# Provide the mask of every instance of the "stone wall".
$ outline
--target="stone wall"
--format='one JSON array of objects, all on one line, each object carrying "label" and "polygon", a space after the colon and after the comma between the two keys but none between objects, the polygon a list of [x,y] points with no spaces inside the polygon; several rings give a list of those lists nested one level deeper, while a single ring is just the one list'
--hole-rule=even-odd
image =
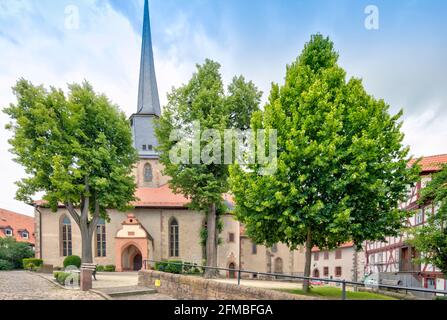
[{"label": "stone wall", "polygon": [[232,284],[223,283],[211,280],[204,279],[200,277],[172,274],[149,270],[144,270],[139,272],[139,285],[152,287],[156,284],[156,280],[160,280],[160,286],[156,288],[159,293],[165,294],[180,300],[315,300],[318,298],[297,295],[259,288],[254,288]]}]

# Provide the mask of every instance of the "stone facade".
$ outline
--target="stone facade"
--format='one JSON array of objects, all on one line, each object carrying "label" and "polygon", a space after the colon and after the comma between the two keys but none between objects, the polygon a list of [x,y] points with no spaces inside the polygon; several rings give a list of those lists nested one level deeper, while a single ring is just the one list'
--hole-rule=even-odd
[{"label": "stone facade", "polygon": [[316,300],[317,298],[313,297],[296,295],[259,288],[254,288],[232,284],[222,283],[197,277],[180,275],[165,273],[149,270],[139,271],[139,285],[153,287],[158,280],[160,285],[156,287],[158,291],[163,294],[168,294],[179,300]]},{"label": "stone facade", "polygon": [[[361,281],[364,275],[365,256],[363,251],[356,251],[355,247],[352,243],[348,243],[332,251],[319,250],[317,247],[313,249],[311,265],[311,276],[316,277],[352,281]],[[327,274],[324,273],[326,268]]]}]

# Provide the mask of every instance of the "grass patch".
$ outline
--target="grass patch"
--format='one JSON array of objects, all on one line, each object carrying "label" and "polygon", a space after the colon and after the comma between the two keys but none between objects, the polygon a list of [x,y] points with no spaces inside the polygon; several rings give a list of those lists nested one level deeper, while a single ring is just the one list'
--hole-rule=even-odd
[{"label": "grass patch", "polygon": [[[303,289],[279,289],[279,291],[300,295],[307,295],[319,297],[323,298],[336,299],[341,299],[342,291],[341,289],[334,287],[313,287],[308,294],[304,294]],[[398,299],[388,296],[371,292],[361,292],[347,291],[347,299],[350,300],[396,300]]]}]

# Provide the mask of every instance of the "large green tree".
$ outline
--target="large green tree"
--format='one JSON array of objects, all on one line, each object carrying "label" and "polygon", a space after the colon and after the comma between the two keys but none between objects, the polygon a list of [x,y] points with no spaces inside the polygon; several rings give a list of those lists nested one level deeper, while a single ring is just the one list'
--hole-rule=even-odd
[{"label": "large green tree", "polygon": [[[191,200],[190,208],[206,213],[207,217],[206,230],[206,258],[208,266],[217,266],[217,246],[218,242],[217,217],[224,209],[222,195],[228,191],[228,166],[223,163],[223,145],[224,131],[231,128],[244,129],[249,127],[251,114],[259,109],[261,93],[257,89],[252,82],[247,82],[242,76],[235,77],[225,93],[220,71],[220,64],[207,59],[203,65],[197,65],[197,71],[186,85],[173,90],[168,96],[168,103],[157,125],[156,132],[159,142],[160,160],[165,166],[164,173],[171,177],[170,185],[174,192],[181,193]],[[171,154],[179,144],[180,140],[191,148],[184,154],[182,163],[172,161]],[[214,160],[206,161],[201,155],[211,156]],[[193,148],[200,153],[199,157],[194,157]],[[215,134],[205,133],[210,129],[215,130]],[[212,276],[215,272],[208,270],[207,275]],[[173,131],[178,133],[173,137]]]},{"label": "large green tree", "polygon": [[435,209],[433,214],[426,216],[426,223],[422,226],[410,229],[411,239],[408,241],[415,247],[418,252],[422,253],[420,260],[425,263],[431,264],[439,268],[447,277],[447,165],[444,165],[441,171],[433,175],[432,179],[425,188],[421,190],[419,202],[420,206],[430,206],[433,204]]},{"label": "large green tree", "polygon": [[[252,165],[247,167],[235,166],[231,168],[231,187],[237,204],[236,215],[245,224],[248,235],[257,242],[269,245],[279,242],[287,243],[292,250],[299,245],[306,245],[305,277],[311,275],[311,251],[313,246],[330,249],[352,239],[359,248],[365,240],[383,240],[385,236],[397,235],[406,213],[397,209],[399,202],[405,198],[407,187],[417,179],[417,168],[407,168],[408,149],[402,146],[403,136],[399,119],[403,112],[390,116],[389,107],[384,101],[375,99],[364,91],[361,80],[353,79],[346,81],[346,72],[337,64],[338,56],[330,39],[315,34],[295,62],[288,66],[284,85],[280,87],[274,83],[263,115],[258,113],[252,119],[252,128],[276,129],[278,150],[277,171],[270,175],[260,175],[261,165]],[[308,281],[303,288],[308,291]]]},{"label": "large green tree", "polygon": [[55,212],[60,204],[64,205],[80,229],[82,240],[82,262],[92,262],[92,238],[98,222],[100,218],[108,219],[106,208],[112,209],[125,210],[130,202],[134,200],[135,183],[132,175],[132,168],[137,159],[136,151],[133,146],[130,126],[124,114],[103,95],[98,95],[88,83],[70,85],[68,96],[61,90],[54,88],[47,90],[42,86],[36,86],[21,78],[13,89],[18,101],[3,110],[12,120],[6,127],[14,133],[9,142],[16,161],[24,167],[27,176],[18,182],[17,199],[31,204],[33,195],[42,192],[45,202]]}]

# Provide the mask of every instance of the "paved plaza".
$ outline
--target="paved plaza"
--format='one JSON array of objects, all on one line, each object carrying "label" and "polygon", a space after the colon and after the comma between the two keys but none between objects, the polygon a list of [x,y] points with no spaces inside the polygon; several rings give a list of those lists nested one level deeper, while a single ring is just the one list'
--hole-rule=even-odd
[{"label": "paved plaza", "polygon": [[0,300],[103,300],[102,296],[89,292],[84,292],[77,290],[69,290],[63,289],[53,284],[47,280],[35,274],[29,273],[25,271],[9,271],[7,272],[0,272]]}]

